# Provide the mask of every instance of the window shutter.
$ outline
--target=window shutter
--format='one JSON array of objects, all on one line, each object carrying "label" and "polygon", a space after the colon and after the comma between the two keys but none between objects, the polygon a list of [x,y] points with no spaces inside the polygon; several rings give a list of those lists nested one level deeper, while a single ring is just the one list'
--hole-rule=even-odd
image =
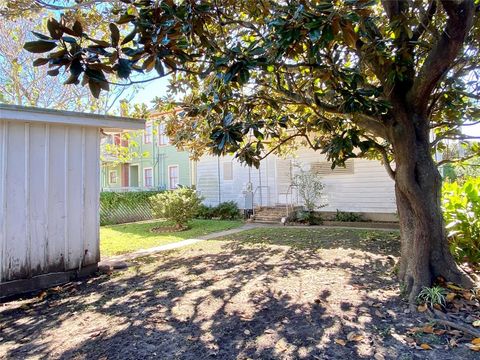
[{"label": "window shutter", "polygon": [[223,179],[226,180],[233,180],[233,166],[232,162],[226,162],[224,163],[223,164]]},{"label": "window shutter", "polygon": [[331,163],[324,161],[322,161],[311,163],[311,171],[317,174],[322,177],[326,176],[335,175],[348,175],[354,173],[354,164],[353,160],[347,160],[345,163],[345,167],[337,166],[332,171],[331,167]]}]

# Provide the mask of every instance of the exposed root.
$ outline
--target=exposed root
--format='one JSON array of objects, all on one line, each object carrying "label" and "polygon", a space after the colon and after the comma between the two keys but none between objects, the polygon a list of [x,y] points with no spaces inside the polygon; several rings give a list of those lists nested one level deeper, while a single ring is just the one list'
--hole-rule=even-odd
[{"label": "exposed root", "polygon": [[446,320],[435,318],[431,318],[431,320],[438,324],[444,325],[461,331],[465,333],[470,335],[475,338],[480,338],[480,332],[471,327],[467,325],[458,324],[454,322]]}]

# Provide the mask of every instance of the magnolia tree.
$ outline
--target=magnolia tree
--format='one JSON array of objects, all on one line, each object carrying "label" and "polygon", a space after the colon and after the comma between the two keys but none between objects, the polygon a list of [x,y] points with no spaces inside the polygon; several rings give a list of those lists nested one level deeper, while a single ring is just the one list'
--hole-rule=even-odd
[{"label": "magnolia tree", "polygon": [[[188,94],[182,100],[168,105],[184,108],[183,112],[169,123],[168,130],[178,146],[189,146],[196,156],[208,149],[215,154],[233,153],[248,164],[258,165],[260,160],[270,153],[301,143],[325,154],[334,166],[343,165],[347,159],[357,157],[380,158],[394,181],[401,230],[402,246],[399,273],[412,302],[423,286],[429,286],[437,276],[470,287],[473,282],[456,265],[449,251],[440,206],[441,179],[432,155],[433,148],[441,148],[442,139],[466,139],[460,132],[462,126],[478,122],[478,90],[480,25],[478,0],[386,1],[352,0],[343,1],[319,0],[261,1],[257,0],[191,1],[157,0],[123,0],[120,6],[103,5],[103,11],[110,11],[118,19],[108,27],[108,38],[102,40],[87,32],[80,16],[49,20],[47,34],[36,34],[38,40],[24,44],[26,50],[42,54],[35,64],[70,73],[67,83],[87,85],[96,97],[112,83],[132,84],[132,73],[146,73],[144,80],[165,76],[171,76],[170,92],[178,99],[181,94]],[[73,12],[88,11],[87,2],[77,1]]]}]

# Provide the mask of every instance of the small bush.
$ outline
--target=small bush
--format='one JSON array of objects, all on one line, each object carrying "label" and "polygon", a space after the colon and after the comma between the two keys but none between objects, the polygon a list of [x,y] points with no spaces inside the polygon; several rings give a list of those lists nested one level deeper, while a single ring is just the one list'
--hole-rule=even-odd
[{"label": "small bush", "polygon": [[215,217],[215,208],[213,207],[202,204],[200,204],[197,212],[196,217],[202,219],[211,219]]},{"label": "small bush", "polygon": [[296,222],[311,225],[318,225],[322,224],[322,219],[320,214],[313,211],[310,211],[300,210],[298,211],[292,212],[287,219],[287,222]]},{"label": "small bush", "polygon": [[222,220],[233,220],[239,218],[240,214],[239,208],[238,208],[237,204],[233,201],[229,201],[227,202],[223,202],[214,208],[214,216],[219,218]]},{"label": "small bush", "polygon": [[214,207],[208,206],[201,204],[196,215],[197,218],[206,219],[211,219],[215,218],[223,220],[232,220],[240,218],[240,211],[237,205],[234,201],[229,201],[227,202],[223,202],[218,205]]},{"label": "small bush", "polygon": [[362,219],[361,215],[356,213],[351,212],[347,212],[339,211],[338,208],[335,217],[335,221],[344,222],[357,222],[362,221]]},{"label": "small bush", "polygon": [[159,191],[138,191],[133,192],[100,192],[100,225],[108,225],[152,219],[153,215],[149,198],[153,195],[159,194]]},{"label": "small bush", "polygon": [[191,220],[197,215],[202,200],[193,189],[184,187],[171,191],[156,195],[150,198],[152,206],[153,213],[156,218],[164,218],[175,222],[177,228],[184,228],[188,223]]},{"label": "small bush", "polygon": [[442,207],[448,233],[450,249],[456,260],[462,262],[466,261],[476,265],[480,264],[480,178],[466,178],[463,184],[456,182],[443,184],[443,196]]}]

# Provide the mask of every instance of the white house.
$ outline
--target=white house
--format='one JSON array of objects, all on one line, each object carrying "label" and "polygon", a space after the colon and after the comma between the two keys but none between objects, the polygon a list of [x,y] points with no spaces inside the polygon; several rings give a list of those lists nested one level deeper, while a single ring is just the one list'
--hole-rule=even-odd
[{"label": "white house", "polygon": [[103,131],[120,131],[124,129],[141,129],[145,126],[142,120],[6,105],[0,105],[0,297],[65,282],[78,275],[95,271],[100,258],[99,247],[99,207],[100,139]]},{"label": "white house", "polygon": [[204,204],[213,206],[225,201],[235,201],[241,209],[245,208],[245,193],[251,188],[253,195],[253,203],[255,207],[269,206],[301,205],[301,201],[298,197],[296,189],[292,184],[292,179],[295,173],[301,168],[315,172],[320,176],[325,187],[323,202],[329,204],[320,210],[327,212],[343,211],[362,213],[366,219],[385,221],[395,221],[396,206],[394,188],[394,183],[380,162],[362,159],[352,159],[347,161],[345,168],[338,167],[331,171],[331,165],[321,153],[305,148],[298,150],[295,156],[284,158],[272,155],[263,160],[259,169],[252,168],[241,164],[231,156],[220,157],[212,156],[203,156],[197,164],[197,189],[205,199]]}]

